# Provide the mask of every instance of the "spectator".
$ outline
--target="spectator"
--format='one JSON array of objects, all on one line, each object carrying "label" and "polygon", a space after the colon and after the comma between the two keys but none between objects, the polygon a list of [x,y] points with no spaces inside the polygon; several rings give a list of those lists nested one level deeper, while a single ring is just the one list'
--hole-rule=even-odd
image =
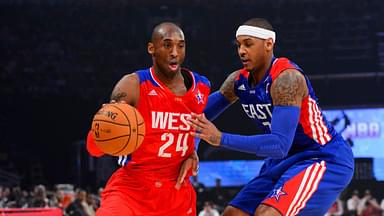
[{"label": "spectator", "polygon": [[5,208],[7,204],[9,198],[10,192],[9,188],[5,187],[4,187],[0,185],[0,208]]},{"label": "spectator", "polygon": [[82,189],[78,189],[76,195],[76,199],[67,207],[66,211],[69,216],[94,216],[88,214],[88,205],[86,202],[87,193],[86,191]]},{"label": "spectator", "polygon": [[359,196],[359,192],[358,190],[354,190],[351,197],[347,201],[347,214],[350,216],[357,216],[357,211],[359,204],[360,200]]},{"label": "spectator", "polygon": [[198,181],[198,176],[192,176],[192,182],[191,182],[196,192],[197,196],[197,208],[198,210],[202,209],[205,197],[206,197],[206,190],[205,185]]},{"label": "spectator", "polygon": [[84,205],[85,212],[90,216],[95,216],[96,212],[96,211],[98,207],[96,203],[96,198],[93,194],[89,193],[88,192],[86,199],[86,205]]},{"label": "spectator", "polygon": [[19,186],[17,186],[12,188],[12,191],[10,195],[9,200],[6,207],[9,208],[24,208],[28,207],[28,196],[25,196],[24,193]]},{"label": "spectator", "polygon": [[204,203],[204,207],[202,211],[199,212],[198,216],[219,216],[219,214],[218,210],[214,208],[213,203],[212,203],[208,201]]},{"label": "spectator", "polygon": [[49,207],[49,202],[50,204],[49,198],[48,200],[46,189],[44,185],[38,185],[34,187],[33,197],[30,202],[29,207],[40,208],[45,208]]},{"label": "spectator", "polygon": [[370,190],[365,190],[364,196],[361,200],[359,204],[358,211],[358,215],[361,216],[381,216],[381,210],[380,206],[377,201],[374,197],[372,197]]},{"label": "spectator", "polygon": [[208,200],[211,201],[217,205],[217,208],[221,213],[222,211],[226,205],[227,201],[228,198],[226,193],[223,189],[221,185],[221,179],[219,178],[218,177],[215,181],[216,184],[215,187],[210,189],[207,193]]},{"label": "spectator", "polygon": [[364,208],[362,216],[381,216],[382,214],[382,210],[379,204],[378,203],[375,198],[370,198],[372,199],[367,200],[365,207],[365,210]]}]

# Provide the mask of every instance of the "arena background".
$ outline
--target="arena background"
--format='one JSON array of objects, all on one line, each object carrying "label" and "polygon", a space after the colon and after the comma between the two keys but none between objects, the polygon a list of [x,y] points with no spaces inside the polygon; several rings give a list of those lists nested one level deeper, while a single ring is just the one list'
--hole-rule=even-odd
[{"label": "arena background", "polygon": [[[211,0],[152,1],[144,0],[0,0],[0,185],[17,186],[28,189],[37,184],[43,184],[49,187],[62,183],[67,183],[94,191],[102,185],[117,166],[116,158],[108,157],[97,159],[89,157],[84,148],[84,141],[93,115],[103,102],[107,102],[113,86],[125,74],[149,66],[152,60],[146,51],[146,45],[154,25],[164,21],[173,21],[180,25],[184,31],[187,43],[187,54],[184,66],[206,75],[211,81],[213,90],[217,90],[228,74],[241,67],[234,42],[235,31],[239,24],[252,17],[265,17],[272,23],[277,33],[276,56],[286,56],[300,65],[310,77],[322,107],[329,109],[384,108],[384,0],[279,0],[275,1],[229,0],[225,1]],[[247,134],[255,133],[254,127],[242,112],[240,105],[232,107],[215,121],[219,129]],[[251,155],[213,149],[201,142],[199,152],[202,161],[250,160],[259,159]],[[378,197],[383,198],[383,182],[376,180],[373,174],[359,173],[350,185],[361,190],[368,188],[376,192]],[[363,158],[361,163],[365,166],[372,166],[372,158]]]}]

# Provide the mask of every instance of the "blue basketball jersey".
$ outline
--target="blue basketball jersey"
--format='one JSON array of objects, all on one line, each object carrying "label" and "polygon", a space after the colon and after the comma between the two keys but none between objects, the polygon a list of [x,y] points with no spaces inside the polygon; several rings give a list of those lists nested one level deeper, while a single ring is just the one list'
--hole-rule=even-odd
[{"label": "blue basketball jersey", "polygon": [[261,81],[256,86],[251,87],[248,80],[249,72],[244,69],[241,70],[236,79],[234,85],[235,94],[238,96],[243,109],[247,116],[265,133],[271,133],[270,128],[273,109],[273,103],[270,91],[273,82],[282,71],[289,69],[294,69],[299,71],[304,75],[309,92],[308,96],[303,99],[301,106],[301,110],[299,122],[296,131],[292,146],[289,152],[289,155],[306,150],[315,150],[325,145],[337,134],[332,125],[327,121],[318,104],[318,100],[316,96],[309,80],[300,67],[286,58],[277,58],[273,57],[270,67]]}]

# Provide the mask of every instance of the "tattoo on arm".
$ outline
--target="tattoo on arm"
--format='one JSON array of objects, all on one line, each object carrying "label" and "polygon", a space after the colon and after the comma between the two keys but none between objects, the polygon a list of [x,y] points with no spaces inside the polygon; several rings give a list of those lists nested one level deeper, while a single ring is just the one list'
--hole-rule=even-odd
[{"label": "tattoo on arm", "polygon": [[220,88],[220,91],[224,96],[227,99],[232,103],[236,101],[238,98],[235,93],[234,90],[234,83],[237,76],[239,72],[240,71],[236,71],[232,73],[231,73],[224,82]]},{"label": "tattoo on arm", "polygon": [[286,70],[279,75],[273,83],[271,87],[271,94],[274,106],[275,105],[301,106],[302,99],[307,95],[308,90],[306,84],[305,78],[299,71],[293,70]]},{"label": "tattoo on arm", "polygon": [[114,100],[117,102],[120,101],[126,97],[127,97],[127,93],[121,91],[120,88],[116,88],[112,93],[111,98],[109,99]]}]

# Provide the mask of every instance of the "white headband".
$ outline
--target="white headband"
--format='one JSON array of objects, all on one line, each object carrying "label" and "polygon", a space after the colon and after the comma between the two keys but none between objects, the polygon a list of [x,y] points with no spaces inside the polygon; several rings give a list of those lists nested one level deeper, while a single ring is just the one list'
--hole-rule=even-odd
[{"label": "white headband", "polygon": [[236,37],[242,35],[251,36],[263,39],[273,38],[272,39],[275,44],[276,39],[276,35],[274,31],[268,30],[263,28],[246,25],[242,25],[237,29],[236,33]]}]

